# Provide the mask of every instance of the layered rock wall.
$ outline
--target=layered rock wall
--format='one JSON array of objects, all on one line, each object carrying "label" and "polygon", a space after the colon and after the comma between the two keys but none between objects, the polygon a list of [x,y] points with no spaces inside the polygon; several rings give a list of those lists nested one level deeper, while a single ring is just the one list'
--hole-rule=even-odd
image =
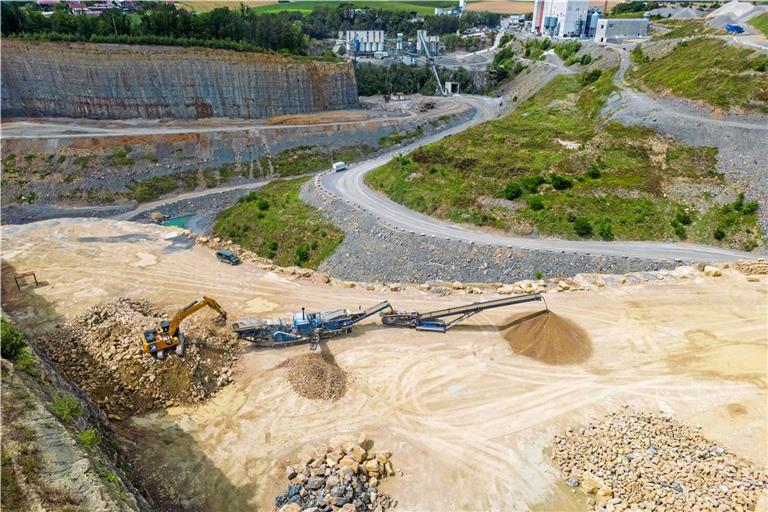
[{"label": "layered rock wall", "polygon": [[81,117],[99,119],[232,117],[237,118],[260,118],[278,115],[355,108],[359,106],[353,67],[348,63],[339,64],[306,60],[269,54],[213,49],[184,47],[5,40],[2,44],[2,117]]}]

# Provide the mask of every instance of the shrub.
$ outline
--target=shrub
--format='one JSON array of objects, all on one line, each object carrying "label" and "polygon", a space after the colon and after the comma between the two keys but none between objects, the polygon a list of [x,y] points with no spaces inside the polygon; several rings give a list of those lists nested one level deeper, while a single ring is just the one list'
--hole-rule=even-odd
[{"label": "shrub", "polygon": [[543,279],[543,273],[540,271],[536,271],[535,274],[535,278],[536,280],[540,280]]},{"label": "shrub", "polygon": [[519,183],[512,181],[507,184],[507,185],[502,192],[502,196],[506,199],[511,200],[517,199],[523,195],[523,190]]},{"label": "shrub", "polygon": [[597,179],[601,177],[601,172],[598,166],[594,164],[593,164],[587,172],[588,177],[593,179]]},{"label": "shrub", "polygon": [[534,211],[539,211],[544,208],[544,204],[543,199],[539,196],[535,195],[527,198],[527,204],[530,209]]},{"label": "shrub", "polygon": [[51,411],[61,422],[69,423],[80,417],[80,402],[75,396],[67,394],[68,395],[58,395],[53,397],[51,407]]},{"label": "shrub", "polygon": [[677,221],[677,219],[672,221],[672,225],[675,233],[678,238],[682,239],[686,239],[687,237],[687,233],[685,228],[683,224]]},{"label": "shrub", "polygon": [[95,428],[91,428],[83,431],[78,434],[78,442],[83,446],[88,449],[90,449],[97,445],[101,443],[101,438]]},{"label": "shrub", "polygon": [[0,351],[3,358],[15,360],[25,352],[26,342],[23,334],[19,328],[4,317],[2,317],[0,331]]},{"label": "shrub", "polygon": [[568,177],[553,173],[550,176],[550,182],[554,189],[559,190],[565,190],[571,188],[574,182]]},{"label": "shrub", "polygon": [[719,226],[714,230],[713,235],[713,237],[717,240],[722,240],[725,238],[726,234],[724,230],[720,227]]},{"label": "shrub", "polygon": [[301,264],[309,260],[309,252],[307,248],[303,245],[296,248],[294,258],[296,264]]},{"label": "shrub", "polygon": [[754,201],[748,201],[744,203],[742,208],[742,212],[744,215],[748,215],[756,213],[759,208],[758,202],[753,200]]},{"label": "shrub", "polygon": [[583,86],[586,86],[595,82],[600,78],[602,74],[602,70],[598,68],[582,73],[580,81]]},{"label": "shrub", "polygon": [[257,202],[257,208],[262,211],[264,211],[268,210],[270,206],[268,200],[265,198],[259,198]]},{"label": "shrub", "polygon": [[744,204],[744,193],[739,193],[736,200],[731,204],[731,206],[735,211],[740,212],[742,211]]},{"label": "shrub", "polygon": [[610,222],[604,221],[598,225],[598,235],[604,240],[609,241],[613,241],[615,237],[614,236]]},{"label": "shrub", "polygon": [[582,217],[579,217],[574,220],[573,227],[576,234],[582,237],[590,236],[594,232],[591,223],[587,219]]},{"label": "shrub", "polygon": [[590,53],[585,53],[581,58],[580,63],[583,65],[587,65],[591,63],[592,61],[592,57]]},{"label": "shrub", "polygon": [[538,191],[538,187],[546,181],[542,176],[538,175],[532,176],[526,176],[522,177],[519,181],[521,187],[528,193],[535,193]]},{"label": "shrub", "polygon": [[689,225],[693,222],[690,214],[682,208],[678,208],[675,215],[675,219],[679,224],[684,225]]}]

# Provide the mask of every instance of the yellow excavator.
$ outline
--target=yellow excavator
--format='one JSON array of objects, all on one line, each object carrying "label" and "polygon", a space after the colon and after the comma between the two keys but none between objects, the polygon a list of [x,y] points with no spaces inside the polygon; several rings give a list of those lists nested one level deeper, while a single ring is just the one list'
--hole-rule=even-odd
[{"label": "yellow excavator", "polygon": [[227,314],[215,300],[206,296],[201,296],[179,310],[170,321],[163,321],[157,328],[144,331],[143,336],[143,351],[163,360],[167,351],[175,347],[176,354],[180,356],[184,354],[185,339],[179,324],[186,318],[208,306],[220,314],[213,322],[220,324],[226,324]]}]

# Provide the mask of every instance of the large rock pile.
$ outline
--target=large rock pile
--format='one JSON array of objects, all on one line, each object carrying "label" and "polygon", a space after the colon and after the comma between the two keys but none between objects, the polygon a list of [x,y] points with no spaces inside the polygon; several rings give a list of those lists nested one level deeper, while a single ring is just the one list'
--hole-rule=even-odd
[{"label": "large rock pile", "polygon": [[768,486],[768,475],[765,470],[753,469],[749,464],[727,450],[701,436],[697,429],[689,427],[669,416],[625,409],[594,421],[587,427],[555,437],[553,457],[564,473],[567,485],[580,488],[590,496],[589,503],[596,511],[631,510],[661,511],[666,510],[726,510],[730,511],[753,510],[761,494]]},{"label": "large rock pile", "polygon": [[395,472],[390,461],[391,453],[386,451],[376,452],[372,451],[372,444],[362,434],[357,443],[349,441],[333,447],[322,446],[312,454],[301,455],[298,464],[286,467],[286,476],[290,482],[286,492],[276,498],[275,503],[280,512],[329,512],[333,511],[356,512],[381,512],[397,505],[396,500],[378,490],[380,481],[389,476],[394,476]]},{"label": "large rock pile", "polygon": [[324,358],[322,354],[313,353],[304,354],[285,360],[277,367],[287,369],[287,379],[294,391],[305,398],[335,401],[344,396],[346,391],[347,373],[337,365],[335,361],[330,358]]},{"label": "large rock pile", "polygon": [[154,310],[150,302],[121,298],[92,308],[72,321],[39,338],[39,343],[55,364],[113,419],[117,419],[155,409],[171,406],[205,401],[230,380],[232,368],[241,351],[241,345],[231,333],[190,319],[185,320],[182,328],[186,338],[186,354],[182,357],[171,355],[161,361],[143,352],[141,337],[144,330],[156,327],[165,315]]}]

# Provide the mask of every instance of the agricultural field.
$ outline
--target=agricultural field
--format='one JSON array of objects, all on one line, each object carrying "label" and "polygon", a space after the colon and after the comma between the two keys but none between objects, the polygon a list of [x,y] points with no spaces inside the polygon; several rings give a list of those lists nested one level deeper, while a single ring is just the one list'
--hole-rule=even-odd
[{"label": "agricultural field", "polygon": [[251,192],[239,200],[235,205],[219,214],[214,225],[214,235],[231,240],[241,246],[273,260],[280,265],[300,265],[307,268],[316,268],[343,240],[342,232],[323,219],[319,211],[305,204],[299,197],[299,190],[308,178],[273,181],[259,190]]},{"label": "agricultural field", "polygon": [[673,50],[658,58],[634,58],[638,66],[627,75],[634,84],[657,93],[672,95],[703,102],[713,107],[727,111],[735,109],[764,114],[768,113],[768,56],[753,50],[729,44],[724,41],[712,38],[701,38],[677,43]]},{"label": "agricultural field", "polygon": [[367,175],[366,183],[407,207],[440,218],[526,234],[611,240],[685,240],[751,250],[761,242],[756,222],[757,203],[746,201],[734,189],[720,205],[712,203],[712,191],[728,188],[716,168],[715,148],[693,148],[656,134],[652,129],[618,123],[600,124],[599,110],[614,89],[611,72],[558,77],[511,115],[481,125],[420,149],[406,157],[399,157]]},{"label": "agricultural field", "polygon": [[[397,11],[414,11],[421,15],[429,15],[434,14],[434,7],[449,7],[453,2],[440,0],[436,1],[388,1],[364,0],[360,1],[344,2],[361,8],[366,7]],[[271,13],[284,11],[311,12],[314,8],[322,6],[334,8],[343,2],[332,0],[328,1],[318,0],[300,0],[290,2],[280,3],[273,1],[260,1],[242,2],[248,7],[252,7],[258,13]],[[178,3],[190,9],[201,12],[224,6],[233,7],[238,7],[241,2],[215,1],[189,1]]]}]

